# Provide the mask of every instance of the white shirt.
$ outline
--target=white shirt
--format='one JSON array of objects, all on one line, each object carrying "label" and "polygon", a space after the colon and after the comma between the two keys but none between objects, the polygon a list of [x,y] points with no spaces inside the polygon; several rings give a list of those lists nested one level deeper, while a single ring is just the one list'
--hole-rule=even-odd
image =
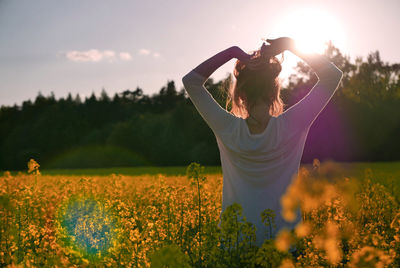
[{"label": "white shirt", "polygon": [[235,202],[241,205],[246,219],[254,224],[256,228],[257,245],[261,245],[266,237],[266,228],[261,219],[261,212],[268,208],[274,210],[276,214],[275,222],[277,226],[273,236],[283,227],[292,228],[301,221],[301,213],[298,209],[296,222],[290,223],[286,222],[282,217],[280,199],[298,172],[305,142],[310,126],[321,111],[329,101],[336,90],[343,73],[333,64],[327,61],[319,70],[315,70],[319,80],[312,89],[304,98],[277,117],[271,117],[267,126],[261,134],[251,134],[245,120],[228,112],[218,104],[204,86],[205,81],[209,78],[204,77],[192,70],[182,78],[184,86],[196,108],[215,135],[219,149],[223,175],[222,211]]}]

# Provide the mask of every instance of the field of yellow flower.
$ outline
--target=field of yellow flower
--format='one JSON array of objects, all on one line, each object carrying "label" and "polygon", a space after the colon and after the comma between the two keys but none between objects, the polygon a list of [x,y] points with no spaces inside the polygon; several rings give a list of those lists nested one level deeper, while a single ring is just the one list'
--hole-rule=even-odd
[{"label": "field of yellow flower", "polygon": [[[205,174],[203,167],[195,163],[188,166],[186,176],[145,175],[135,176],[116,175],[96,176],[40,175],[38,164],[32,160],[28,163],[29,173],[16,175],[6,172],[0,177],[0,266],[28,266],[89,267],[93,266],[126,267],[292,267],[300,266],[361,267],[400,267],[400,217],[399,196],[394,188],[377,183],[370,169],[365,169],[362,177],[347,176],[341,167],[335,163],[315,161],[312,167],[303,167],[281,201],[284,208],[283,215],[288,220],[294,220],[296,208],[301,208],[303,221],[293,230],[282,230],[277,237],[266,240],[261,247],[255,247],[255,227],[241,216],[241,207],[237,204],[230,206],[220,218],[222,183],[222,174]],[[275,211],[267,210],[260,215],[268,228],[274,228]]]}]

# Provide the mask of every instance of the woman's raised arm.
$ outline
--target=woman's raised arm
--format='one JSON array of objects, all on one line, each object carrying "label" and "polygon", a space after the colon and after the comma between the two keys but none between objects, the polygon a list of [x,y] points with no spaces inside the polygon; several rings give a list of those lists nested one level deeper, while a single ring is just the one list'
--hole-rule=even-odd
[{"label": "woman's raised arm", "polygon": [[245,61],[250,59],[251,55],[250,55],[246,53],[241,49],[237,46],[233,46],[220,52],[205,61],[192,70],[204,77],[208,77],[215,71],[224,64],[233,58],[236,58],[242,61]]},{"label": "woman's raised arm", "polygon": [[334,94],[341,80],[343,75],[342,71],[335,66],[327,57],[317,54],[306,54],[297,50],[294,41],[289,38],[286,37],[273,40],[268,39],[267,42],[271,43],[274,53],[280,53],[286,50],[290,51],[308,64],[316,74],[319,80],[305,97],[285,111],[282,115],[290,131],[304,130],[310,127],[315,119],[328,103]]},{"label": "woman's raised arm", "polygon": [[250,55],[247,54],[237,46],[233,46],[220,52],[203,62],[184,76],[182,79],[183,84],[190,98],[198,111],[203,118],[213,131],[215,133],[227,130],[234,119],[234,116],[221,107],[203,85],[211,74],[221,66],[233,58],[237,58],[243,60],[250,59]]}]

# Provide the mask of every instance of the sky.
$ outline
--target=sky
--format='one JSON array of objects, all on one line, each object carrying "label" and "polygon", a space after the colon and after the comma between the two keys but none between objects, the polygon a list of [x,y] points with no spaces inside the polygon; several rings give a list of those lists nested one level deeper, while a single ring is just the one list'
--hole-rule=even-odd
[{"label": "sky", "polygon": [[[0,0],[0,105],[20,105],[27,99],[34,100],[39,92],[46,96],[53,92],[57,98],[66,97],[69,92],[74,96],[79,93],[82,99],[94,92],[98,97],[103,88],[111,96],[124,90],[139,87],[148,95],[156,93],[172,79],[179,91],[183,86],[180,78],[203,61],[229,47],[236,45],[249,52],[260,47],[262,43],[261,38],[276,38],[282,36],[295,36],[305,42],[305,46],[313,47],[309,40],[329,38],[342,52],[353,60],[357,57],[365,57],[371,52],[379,50],[383,61],[400,64],[399,42],[400,15],[400,0],[369,0],[301,1],[268,1],[204,0],[200,1],[176,0],[161,1],[77,0],[62,1],[44,0]],[[234,58],[215,72],[211,77],[216,80],[224,79],[233,69],[234,63]],[[294,72],[293,68],[296,57],[287,54],[283,65],[282,79]]]}]

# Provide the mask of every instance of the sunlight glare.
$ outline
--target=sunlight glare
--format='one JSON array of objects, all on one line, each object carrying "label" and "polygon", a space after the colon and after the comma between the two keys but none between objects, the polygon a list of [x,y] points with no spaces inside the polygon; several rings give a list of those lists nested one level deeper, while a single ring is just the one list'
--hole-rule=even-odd
[{"label": "sunlight glare", "polygon": [[[282,20],[277,20],[276,24],[268,28],[267,34],[266,38],[272,39],[285,36],[293,38],[296,42],[298,48],[301,52],[308,53],[316,53],[323,54],[326,48],[326,44],[328,41],[332,41],[333,45],[341,50],[345,49],[345,33],[338,19],[337,19],[325,11],[315,8],[301,8],[299,9],[295,9],[283,17]],[[292,74],[292,70],[300,59],[291,53],[285,52],[284,54],[283,69],[280,76],[284,85],[288,82],[287,78]]]},{"label": "sunlight glare", "polygon": [[326,44],[330,39],[336,47],[343,48],[344,42],[344,34],[338,21],[332,16],[330,14],[314,8],[304,8],[295,11],[289,14],[280,22],[277,25],[276,33],[280,33],[280,36],[287,36],[293,38],[296,42],[299,50],[305,53],[323,53],[326,47]]}]

